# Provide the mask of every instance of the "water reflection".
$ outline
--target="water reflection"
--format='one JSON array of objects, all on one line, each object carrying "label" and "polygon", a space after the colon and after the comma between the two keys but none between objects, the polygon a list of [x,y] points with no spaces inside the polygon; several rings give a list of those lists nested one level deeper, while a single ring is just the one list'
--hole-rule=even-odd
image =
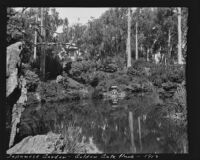
[{"label": "water reflection", "polygon": [[[62,133],[64,127],[68,126],[71,122],[73,125],[81,128],[81,132],[82,140],[93,145],[94,152],[113,153],[175,153],[173,152],[179,153],[183,152],[185,144],[182,143],[185,138],[182,135],[186,134],[186,130],[176,126],[173,122],[163,119],[160,112],[150,98],[150,101],[143,99],[139,106],[138,97],[137,99],[125,100],[121,101],[116,105],[111,104],[109,101],[96,100],[94,101],[90,100],[81,102],[65,103],[48,103],[41,105],[33,105],[27,107],[22,116],[21,122],[19,127],[20,131],[17,137],[18,141],[24,137],[29,135],[44,134],[50,131],[57,133]],[[159,126],[160,122],[163,125]],[[158,142],[158,136],[160,139]]]},{"label": "water reflection", "polygon": [[136,153],[136,148],[134,140],[134,134],[133,121],[133,116],[132,112],[129,112],[129,124],[131,136],[131,149],[132,153]]},{"label": "water reflection", "polygon": [[141,133],[141,126],[140,115],[138,118],[138,129],[139,137],[140,151],[142,151],[142,141],[141,138],[142,140],[141,136],[142,138]]}]

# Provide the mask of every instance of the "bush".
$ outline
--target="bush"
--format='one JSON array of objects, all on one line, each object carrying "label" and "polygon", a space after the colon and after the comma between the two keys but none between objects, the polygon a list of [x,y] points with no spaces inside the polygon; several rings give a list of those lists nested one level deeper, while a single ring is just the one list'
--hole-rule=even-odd
[{"label": "bush", "polygon": [[92,61],[88,60],[84,60],[80,62],[72,62],[70,71],[69,72],[69,76],[79,82],[82,83],[87,84],[85,83],[90,83],[92,78],[91,79],[91,75],[96,69],[96,63]]},{"label": "bush", "polygon": [[29,92],[35,92],[37,87],[39,83],[39,79],[38,75],[33,72],[29,70],[26,70],[25,73],[26,84],[27,83],[26,85],[28,93]]},{"label": "bush", "polygon": [[129,67],[131,68],[128,68],[127,75],[132,76],[141,76],[143,74],[137,70],[133,67]]},{"label": "bush", "polygon": [[62,133],[63,139],[64,137],[63,142],[63,151],[61,152],[66,153],[86,153],[86,144],[82,143],[81,142],[82,138],[81,133],[81,128],[77,127],[73,126],[75,125],[69,124],[69,126],[64,126],[64,128]]},{"label": "bush", "polygon": [[153,85],[160,86],[161,86],[162,83],[165,83],[169,81],[172,82],[177,83],[181,83],[184,79],[185,81],[185,71],[184,67],[178,65],[176,66],[174,65],[170,66],[166,66],[161,64],[159,65],[153,66],[151,69],[151,76],[148,78],[155,84]]},{"label": "bush", "polygon": [[115,57],[111,57],[107,58],[108,59],[104,61],[106,62],[102,62],[104,63],[99,67],[103,67],[103,68],[107,67],[112,68],[110,69],[114,71],[113,72],[117,71],[118,70],[122,70],[124,67],[125,62],[126,64],[124,57],[116,56]]},{"label": "bush", "polygon": [[37,88],[36,92],[37,92],[41,95],[41,99],[47,101],[57,101],[62,100],[66,98],[66,95],[64,89],[62,85],[55,82],[40,82],[40,83]]},{"label": "bush", "polygon": [[144,59],[139,59],[134,61],[133,61],[132,65],[134,69],[137,69],[135,70],[140,71],[144,69],[145,67],[152,68],[152,66],[156,65],[153,63],[148,62]]},{"label": "bush", "polygon": [[186,90],[184,86],[182,85],[180,85],[177,89],[177,90],[174,95],[174,100],[181,106],[183,110],[186,110]]}]

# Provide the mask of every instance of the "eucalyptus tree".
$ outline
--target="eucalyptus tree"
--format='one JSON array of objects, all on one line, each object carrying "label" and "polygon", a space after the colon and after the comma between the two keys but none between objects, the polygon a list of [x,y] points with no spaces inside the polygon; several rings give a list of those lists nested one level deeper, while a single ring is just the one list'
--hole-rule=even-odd
[{"label": "eucalyptus tree", "polygon": [[189,9],[185,8],[178,7],[176,11],[177,11],[178,25],[177,23],[178,37],[178,64],[183,64],[184,62],[183,63],[185,56],[186,58],[187,42],[187,34],[188,28],[187,24],[188,20],[188,10]]},{"label": "eucalyptus tree", "polygon": [[122,57],[126,58],[126,53],[125,55],[126,49],[127,29],[127,8],[112,8],[103,13],[101,17],[97,19],[92,19],[88,22],[87,27],[83,35],[86,48],[90,53],[92,57],[99,58],[102,60],[106,60],[108,57],[112,57],[112,59],[116,58],[117,57]]},{"label": "eucalyptus tree", "polygon": [[188,8],[184,7],[185,8],[181,8],[182,18],[181,16],[182,20],[181,22],[182,34],[182,54],[184,59],[186,58],[187,48],[187,40],[188,26]]},{"label": "eucalyptus tree", "polygon": [[63,25],[63,18],[62,20],[59,16],[59,13],[57,12],[55,8],[46,8],[44,15],[45,17],[45,29],[46,33],[47,41],[53,41],[54,34],[56,31],[58,27]]},{"label": "eucalyptus tree", "polygon": [[164,54],[166,58],[165,58],[169,63],[171,58],[172,52],[173,47],[175,50],[177,43],[177,37],[176,39],[177,31],[177,22],[176,24],[177,18],[175,12],[175,8],[158,8],[157,17],[157,21],[160,27],[160,29],[162,33],[160,37],[159,36],[160,44],[160,45],[163,49]]},{"label": "eucalyptus tree", "polygon": [[[187,20],[188,12],[187,8],[183,8],[184,12],[182,12],[182,8],[176,8],[170,7],[172,8],[158,8],[157,17],[157,22],[159,25],[162,32],[159,39],[161,43],[160,44],[164,50],[165,54],[166,55],[167,55],[169,61],[172,57],[171,58],[173,52],[174,53],[173,57],[177,57],[178,61],[179,64],[183,64],[183,55],[182,51],[183,47],[186,51],[187,35]],[[183,44],[184,42],[184,46]]]},{"label": "eucalyptus tree", "polygon": [[131,8],[128,8],[128,21],[127,36],[127,68],[131,67]]},{"label": "eucalyptus tree", "polygon": [[11,7],[7,8],[7,45],[9,45],[18,41],[24,41],[26,45],[25,45],[23,50],[22,53],[22,62],[28,62],[33,52],[34,36],[34,28],[32,24],[35,23],[35,18],[34,14],[35,14],[34,8],[29,8],[25,10],[22,7],[22,11],[15,8],[9,8]]},{"label": "eucalyptus tree", "polygon": [[148,61],[150,58],[150,54],[152,54],[152,52],[154,44],[157,40],[157,36],[155,33],[156,26],[155,25],[155,13],[149,8],[137,8],[133,14],[132,16],[133,16],[132,28],[138,32],[134,32],[136,33],[132,36],[136,38],[132,40],[135,42],[133,46],[135,49],[135,57],[138,58],[138,53],[140,53],[140,57],[145,56]]},{"label": "eucalyptus tree", "polygon": [[178,14],[177,12],[178,16],[177,14],[178,18],[178,64],[182,64],[183,63],[182,56],[182,41],[181,43],[182,39],[181,22],[181,7],[178,7]]}]

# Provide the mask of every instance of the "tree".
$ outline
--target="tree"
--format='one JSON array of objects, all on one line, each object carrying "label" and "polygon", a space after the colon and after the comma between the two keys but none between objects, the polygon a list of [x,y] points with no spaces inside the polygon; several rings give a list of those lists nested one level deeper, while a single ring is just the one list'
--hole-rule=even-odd
[{"label": "tree", "polygon": [[137,11],[136,9],[137,14],[136,12],[136,20],[135,31],[136,29],[135,36],[135,59],[138,60],[138,23],[140,20],[139,16],[140,18],[140,9],[139,7]]},{"label": "tree", "polygon": [[178,11],[178,16],[177,14],[178,18],[178,64],[183,64],[182,49],[182,38],[181,23],[181,9],[179,6]]},{"label": "tree", "polygon": [[[43,44],[41,48],[41,54],[40,69],[42,77],[42,80],[45,80],[45,56],[46,58],[45,51],[45,45]],[[45,30],[44,19],[45,21],[44,12],[44,8],[41,8],[41,28],[42,42],[45,43],[46,43],[46,35]]]},{"label": "tree", "polygon": [[135,35],[136,33],[136,38],[135,43],[136,41],[135,47],[136,45],[135,50],[136,50],[135,53],[135,59],[138,60],[138,22],[136,20],[136,31]]},{"label": "tree", "polygon": [[127,68],[131,67],[131,8],[128,8],[128,26],[127,31],[128,29],[127,42]]},{"label": "tree", "polygon": [[[35,43],[34,50],[34,60],[36,60],[36,56],[37,48],[36,49],[37,41],[37,31],[35,29],[35,38],[34,45]],[[35,20],[37,24],[38,18],[38,14],[36,12],[36,18],[35,19],[37,20]]]}]

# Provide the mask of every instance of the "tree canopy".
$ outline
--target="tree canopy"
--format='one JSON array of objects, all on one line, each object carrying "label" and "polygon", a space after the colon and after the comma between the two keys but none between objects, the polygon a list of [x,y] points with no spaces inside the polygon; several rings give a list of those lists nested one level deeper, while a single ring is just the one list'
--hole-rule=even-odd
[{"label": "tree canopy", "polygon": [[[97,60],[101,59],[102,63],[110,58],[120,58],[126,60],[126,50],[127,28],[127,15],[128,11],[127,8],[111,8],[103,13],[99,18],[95,18],[91,17],[87,24],[82,24],[78,23],[70,26],[67,18],[63,19],[60,18],[56,8],[45,8],[45,29],[47,42],[60,42],[64,43],[73,42],[87,55],[92,59]],[[138,24],[138,46],[139,58],[146,58],[148,51],[150,59],[161,47],[162,54],[169,55],[171,59],[177,60],[177,45],[178,41],[177,20],[177,8],[170,7],[172,8],[138,8],[130,14],[132,19],[131,26],[131,52],[133,60],[135,58],[135,39],[136,33],[135,34],[136,21]],[[36,29],[40,33],[40,8],[25,8],[17,12],[15,8],[7,8],[7,17],[8,21],[7,26],[7,45],[11,44],[18,40],[22,40],[26,42],[26,62],[28,62],[33,54],[34,32]],[[186,56],[187,30],[187,21],[188,13],[187,8],[182,8],[182,48],[184,57]],[[63,33],[59,34],[55,33],[59,26],[63,26]],[[52,46],[51,48],[54,48],[54,53],[58,52],[59,47]],[[35,21],[36,13],[38,17],[38,22]],[[40,40],[40,36],[38,36],[38,41]]]}]

